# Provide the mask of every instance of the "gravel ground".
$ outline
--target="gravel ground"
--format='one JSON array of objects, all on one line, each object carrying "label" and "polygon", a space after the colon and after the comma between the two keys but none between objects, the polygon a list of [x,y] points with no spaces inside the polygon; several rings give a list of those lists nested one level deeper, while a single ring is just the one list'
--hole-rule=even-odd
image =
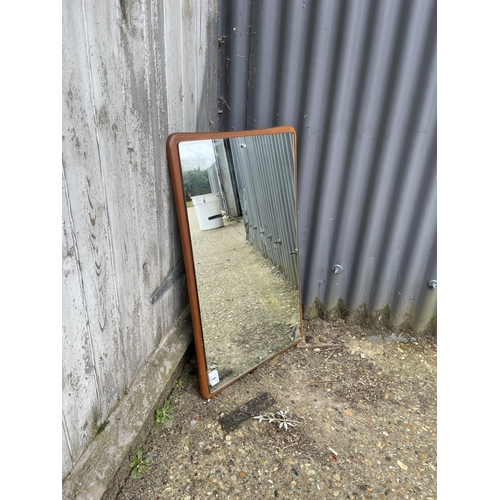
[{"label": "gravel ground", "polygon": [[[407,334],[347,325],[342,319],[328,321],[319,320],[305,321],[306,341],[267,362],[210,400],[204,400],[199,394],[194,356],[185,366],[175,393],[172,397],[173,419],[155,426],[143,447],[143,457],[150,457],[149,471],[127,479],[116,499],[266,499],[270,498],[329,499],[436,499],[436,346],[434,338],[424,335],[414,338]],[[285,412],[286,428],[273,418],[281,419],[277,411]],[[252,404],[252,399],[261,396],[261,404]]]}]

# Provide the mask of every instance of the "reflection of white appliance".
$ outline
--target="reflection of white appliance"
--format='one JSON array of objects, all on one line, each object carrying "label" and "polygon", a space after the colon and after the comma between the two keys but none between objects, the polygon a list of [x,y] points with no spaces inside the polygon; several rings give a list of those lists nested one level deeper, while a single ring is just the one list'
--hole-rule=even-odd
[{"label": "reflection of white appliance", "polygon": [[210,386],[214,386],[218,384],[220,380],[219,379],[219,375],[217,369],[213,369],[212,371],[208,372],[208,378]]},{"label": "reflection of white appliance", "polygon": [[191,199],[195,208],[199,225],[201,230],[206,230],[215,229],[223,226],[222,212],[220,200],[218,193],[210,193],[204,195],[196,196],[192,196]]}]

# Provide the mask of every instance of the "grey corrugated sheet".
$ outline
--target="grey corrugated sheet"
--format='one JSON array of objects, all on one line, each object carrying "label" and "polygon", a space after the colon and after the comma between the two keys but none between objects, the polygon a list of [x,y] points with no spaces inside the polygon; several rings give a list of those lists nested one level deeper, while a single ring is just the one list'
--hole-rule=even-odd
[{"label": "grey corrugated sheet", "polygon": [[228,139],[236,176],[241,206],[248,239],[264,256],[274,262],[293,285],[298,286],[297,276],[296,229],[294,221],[295,204],[293,158],[294,146],[292,133],[264,136],[254,136]]},{"label": "grey corrugated sheet", "polygon": [[[409,325],[418,330],[435,327],[437,291],[428,289],[428,281],[437,279],[436,258],[436,2],[431,0],[274,0],[220,0],[219,101],[219,128],[227,130],[253,129],[288,124],[296,128],[298,137],[299,243],[303,300],[306,315],[346,313],[344,309],[386,320],[389,307],[391,323]],[[344,270],[338,275],[331,273],[334,264],[340,264]],[[385,315],[375,312],[384,309]]]}]

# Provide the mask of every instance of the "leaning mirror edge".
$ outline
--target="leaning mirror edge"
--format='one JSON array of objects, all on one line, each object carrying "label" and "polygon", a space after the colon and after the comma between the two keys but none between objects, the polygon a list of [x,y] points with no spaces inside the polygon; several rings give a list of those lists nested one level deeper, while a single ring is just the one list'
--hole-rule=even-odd
[{"label": "leaning mirror edge", "polygon": [[168,137],[166,146],[167,152],[167,158],[171,175],[172,189],[176,209],[186,276],[186,278],[193,331],[193,336],[198,373],[200,391],[203,396],[204,388],[209,386],[207,372],[200,367],[206,366],[206,359],[204,350],[201,320],[201,315],[198,296],[193,254],[189,229],[189,225],[186,207],[184,201],[184,196],[180,158],[178,147],[178,143],[184,140],[185,133],[172,134]]}]

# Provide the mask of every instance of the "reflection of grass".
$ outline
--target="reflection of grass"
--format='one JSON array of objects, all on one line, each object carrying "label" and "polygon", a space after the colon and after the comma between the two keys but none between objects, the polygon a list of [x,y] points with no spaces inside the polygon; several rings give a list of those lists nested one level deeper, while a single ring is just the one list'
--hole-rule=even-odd
[{"label": "reflection of grass", "polygon": [[186,204],[187,207],[190,208],[188,207],[193,207],[194,205],[192,201],[187,201]]}]

